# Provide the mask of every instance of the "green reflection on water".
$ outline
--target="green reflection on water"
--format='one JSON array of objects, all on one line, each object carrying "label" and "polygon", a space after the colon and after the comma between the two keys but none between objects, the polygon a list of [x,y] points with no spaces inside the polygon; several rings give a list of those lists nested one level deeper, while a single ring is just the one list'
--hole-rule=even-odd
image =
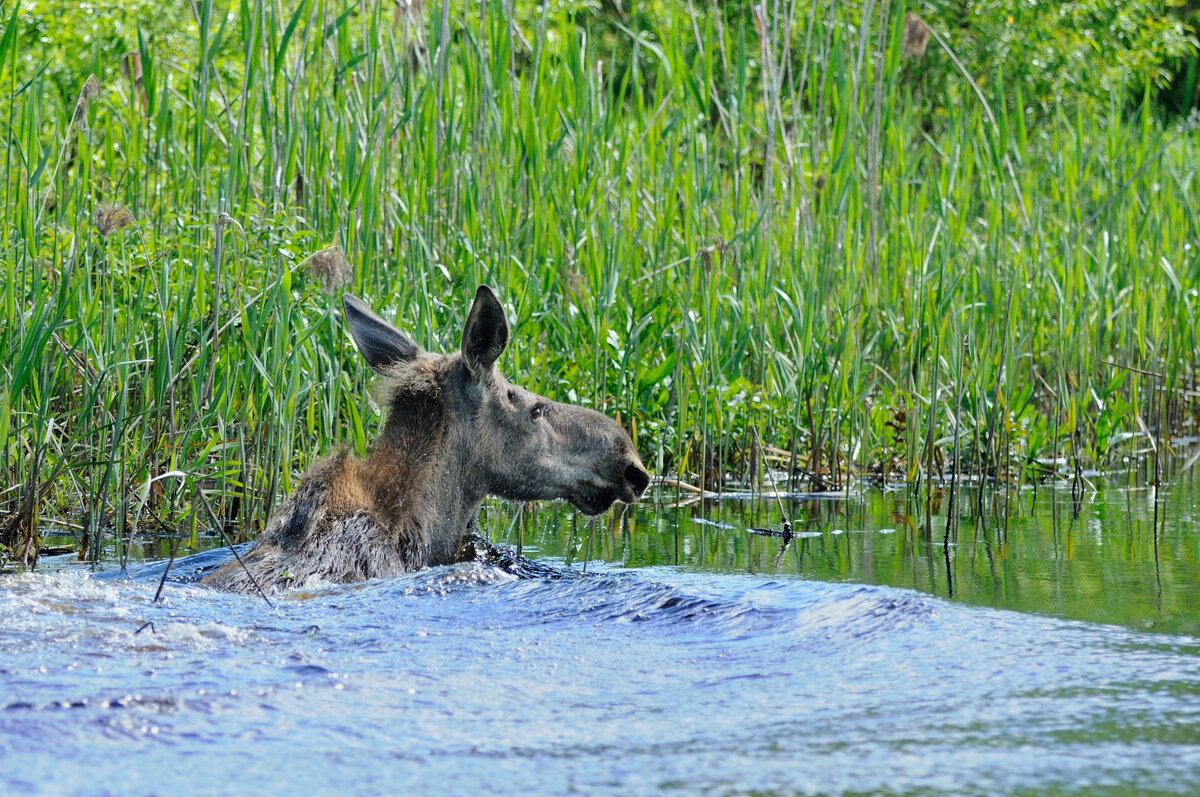
[{"label": "green reflection on water", "polygon": [[[1200,634],[1200,479],[1191,478],[1159,491],[1109,486],[1074,501],[1069,491],[1046,489],[1000,493],[987,489],[983,517],[976,516],[977,494],[959,495],[947,547],[947,495],[936,495],[927,521],[923,501],[911,501],[904,490],[865,489],[846,498],[811,498],[780,503],[774,499],[700,500],[676,506],[677,495],[660,493],[591,521],[562,503],[519,506],[493,500],[484,507],[479,528],[493,540],[523,547],[525,555],[561,558],[581,569],[585,559],[630,567],[675,566],[698,572],[736,573],[877,584],[913,589],[974,604],[1172,633]],[[130,560],[140,562],[169,557],[173,542],[167,538],[138,536],[131,545]],[[752,531],[782,532],[784,511],[794,526],[791,540]],[[75,538],[49,536],[47,544],[75,545]],[[219,539],[201,539],[198,548],[219,547]],[[1159,512],[1158,535],[1153,534],[1155,503]],[[110,563],[116,560],[116,549],[106,545]],[[60,567],[75,558],[58,556]]]},{"label": "green reflection on water", "polygon": [[[1197,508],[1200,484],[1191,479],[1158,492],[1143,488],[1106,487],[1075,502],[1069,491],[1042,489],[999,494],[989,489],[982,519],[976,515],[976,495],[956,499],[956,524],[947,535],[946,495],[935,496],[927,521],[924,501],[910,501],[904,491],[866,490],[847,499],[820,498],[779,503],[773,499],[706,500],[673,507],[676,495],[664,493],[591,522],[562,504],[516,506],[495,502],[486,507],[481,527],[496,541],[522,545],[527,555],[560,557],[582,568],[584,559],[635,567],[670,565],[689,570],[880,584],[913,589],[973,604],[1174,633],[1200,634],[1200,538]],[[752,529],[783,530],[782,510],[789,513],[795,535],[790,540],[754,533]],[[1156,500],[1159,514],[1157,536],[1153,521]]]}]

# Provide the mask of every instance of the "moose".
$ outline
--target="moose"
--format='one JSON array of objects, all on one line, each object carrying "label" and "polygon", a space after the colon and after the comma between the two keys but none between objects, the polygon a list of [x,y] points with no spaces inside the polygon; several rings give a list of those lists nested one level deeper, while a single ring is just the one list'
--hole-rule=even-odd
[{"label": "moose", "polygon": [[357,348],[373,371],[385,378],[386,421],[371,453],[363,460],[344,450],[317,462],[267,525],[251,551],[206,577],[203,583],[216,589],[243,593],[279,589],[314,578],[335,583],[350,583],[476,558],[475,517],[487,495],[522,501],[564,499],[586,515],[600,515],[616,501],[634,502],[651,481],[626,431],[617,422],[592,409],[555,402],[509,383],[495,364],[510,340],[503,306],[489,287],[479,286],[464,326],[460,351],[447,355],[428,353],[349,293],[343,297],[344,317]]}]

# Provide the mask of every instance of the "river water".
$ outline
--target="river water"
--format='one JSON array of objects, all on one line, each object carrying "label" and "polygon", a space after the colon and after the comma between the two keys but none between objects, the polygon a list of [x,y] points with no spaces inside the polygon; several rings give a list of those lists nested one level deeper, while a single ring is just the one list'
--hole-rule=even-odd
[{"label": "river water", "polygon": [[[6,577],[0,594],[0,793],[109,794],[345,793],[816,794],[1200,794],[1200,653],[1194,489],[1163,497],[1113,489],[1077,505],[1065,492],[1018,493],[983,521],[963,519],[948,536],[936,515],[927,525],[902,493],[873,493],[844,500],[699,502],[674,508],[647,504],[592,524],[557,506],[522,511],[500,504],[488,506],[482,525],[493,536],[560,567],[562,578],[519,579],[480,564],[434,569],[362,585],[299,588],[267,603],[170,582],[154,603],[161,562],[97,575],[71,568]],[[229,555],[214,550],[183,562],[181,576]],[[766,534],[781,531],[785,513],[794,528],[791,540]]]}]

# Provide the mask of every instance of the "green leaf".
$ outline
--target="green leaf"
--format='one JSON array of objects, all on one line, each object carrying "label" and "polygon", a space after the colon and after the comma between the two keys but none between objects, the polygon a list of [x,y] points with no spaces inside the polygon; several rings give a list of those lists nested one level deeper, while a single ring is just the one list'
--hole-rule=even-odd
[{"label": "green leaf", "polygon": [[297,25],[307,5],[307,1],[303,0],[294,11],[290,20],[283,34],[282,39],[276,53],[274,61],[273,76],[277,76],[282,66],[284,54]]},{"label": "green leaf", "polygon": [[154,69],[141,22],[137,24],[139,56],[141,62],[143,87],[147,100],[147,110],[150,115],[154,115],[158,97],[157,96]]},{"label": "green leaf", "polygon": [[7,390],[0,390],[0,440],[8,440],[10,407],[9,396]]},{"label": "green leaf", "polygon": [[675,368],[677,360],[677,354],[673,352],[656,367],[638,378],[639,389],[643,390],[660,382]]},{"label": "green leaf", "polygon": [[211,64],[214,60],[216,53],[222,42],[224,33],[229,19],[229,15],[223,15],[221,24],[211,41],[206,52],[205,59],[205,63]]},{"label": "green leaf", "polygon": [[36,185],[41,175],[47,164],[52,151],[52,147],[46,147],[43,151],[42,156],[35,170],[31,173],[28,181],[29,185]]},{"label": "green leaf", "polygon": [[328,38],[338,31],[350,16],[358,7],[352,4],[332,22],[327,25],[323,32],[323,38]]},{"label": "green leaf", "polygon": [[340,77],[345,72],[351,69],[370,55],[372,55],[370,51],[355,55],[348,60],[338,69],[337,76]]},{"label": "green leaf", "polygon": [[3,34],[0,38],[0,74],[2,74],[5,57],[16,38],[16,25],[18,12],[20,7],[20,2],[14,4],[13,12]]},{"label": "green leaf", "polygon": [[10,390],[10,396],[19,396],[27,383],[31,381],[42,360],[42,354],[54,331],[56,321],[50,320],[51,312],[49,306],[42,304],[35,308],[26,327],[24,339],[16,360]]}]

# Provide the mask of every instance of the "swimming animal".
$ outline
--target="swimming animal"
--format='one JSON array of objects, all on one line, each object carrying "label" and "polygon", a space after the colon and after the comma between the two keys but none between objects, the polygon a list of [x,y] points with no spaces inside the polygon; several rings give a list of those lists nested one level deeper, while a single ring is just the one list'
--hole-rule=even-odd
[{"label": "swimming animal", "polygon": [[276,590],[314,578],[335,583],[355,582],[475,558],[475,518],[486,495],[522,501],[563,499],[588,516],[602,513],[616,501],[634,502],[651,481],[626,431],[617,422],[595,410],[553,401],[510,383],[495,365],[509,341],[509,328],[501,304],[488,286],[479,286],[465,323],[460,351],[445,356],[426,352],[352,294],[343,296],[344,318],[357,348],[372,370],[385,378],[386,423],[365,460],[343,450],[315,463],[259,536],[253,550],[206,577],[202,583],[218,589],[244,593]]}]

